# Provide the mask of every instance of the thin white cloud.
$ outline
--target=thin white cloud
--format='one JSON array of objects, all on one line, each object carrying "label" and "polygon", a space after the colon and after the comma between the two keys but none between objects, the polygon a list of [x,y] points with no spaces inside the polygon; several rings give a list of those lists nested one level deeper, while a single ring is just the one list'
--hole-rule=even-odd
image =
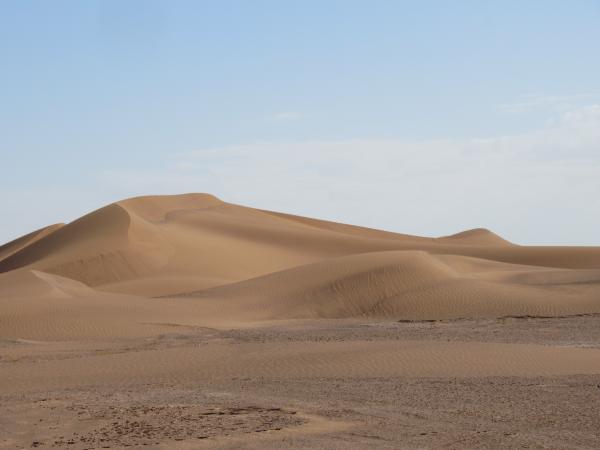
[{"label": "thin white cloud", "polygon": [[270,142],[197,150],[180,156],[171,169],[161,172],[111,172],[103,175],[103,182],[133,194],[154,192],[209,191],[231,202],[418,234],[441,235],[467,228],[481,226],[490,227],[512,239],[525,243],[600,243],[600,119],[600,106],[593,105],[563,114],[550,126],[524,134],[483,139],[409,141],[399,140],[356,140],[340,141]]},{"label": "thin white cloud", "polygon": [[293,111],[282,111],[284,112],[279,112],[271,116],[272,119],[282,121],[288,121],[301,119],[303,116],[303,114],[299,112]]},{"label": "thin white cloud", "polygon": [[583,102],[595,101],[600,99],[600,93],[587,93],[583,94],[561,95],[537,95],[531,94],[521,96],[518,100],[498,105],[497,109],[502,112],[514,114],[519,114],[541,109],[550,109],[553,111],[562,111],[574,108]]}]

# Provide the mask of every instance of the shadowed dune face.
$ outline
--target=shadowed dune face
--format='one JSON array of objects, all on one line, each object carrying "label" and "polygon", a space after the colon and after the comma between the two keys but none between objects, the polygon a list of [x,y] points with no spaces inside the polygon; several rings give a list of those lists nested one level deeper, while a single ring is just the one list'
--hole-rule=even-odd
[{"label": "shadowed dune face", "polygon": [[[16,298],[44,298],[50,303],[69,297],[70,308],[77,308],[77,299],[85,299],[86,308],[96,301],[103,308],[125,302],[141,307],[149,322],[164,322],[164,318],[189,324],[299,318],[346,318],[368,316],[401,319],[429,319],[518,315],[555,315],[600,313],[600,247],[530,247],[514,245],[486,229],[476,229],[440,238],[419,237],[255,209],[226,203],[209,194],[187,194],[178,196],[154,196],[129,199],[106,206],[71,223],[44,228],[0,247],[0,295],[5,309],[18,310],[7,305]],[[169,300],[155,297],[174,297]]]}]

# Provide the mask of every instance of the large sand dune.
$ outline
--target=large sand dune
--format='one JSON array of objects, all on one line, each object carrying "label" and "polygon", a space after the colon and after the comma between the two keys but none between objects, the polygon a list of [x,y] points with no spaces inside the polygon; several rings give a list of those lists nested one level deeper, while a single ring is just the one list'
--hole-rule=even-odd
[{"label": "large sand dune", "polygon": [[[112,204],[65,225],[56,225],[31,233],[0,248],[0,291],[3,335],[17,337],[21,329],[27,337],[44,337],[42,330],[59,330],[58,325],[27,326],[32,317],[72,324],[67,329],[80,331],[56,331],[60,337],[83,334],[111,333],[111,327],[124,326],[117,334],[140,334],[139,323],[171,322],[198,325],[289,319],[375,317],[402,320],[538,315],[547,316],[600,313],[600,247],[531,247],[515,245],[487,230],[475,229],[440,238],[412,236],[238,206],[224,202],[208,194],[133,198]],[[90,331],[86,333],[86,314],[96,315],[88,320]],[[111,326],[111,310],[119,317]]]}]

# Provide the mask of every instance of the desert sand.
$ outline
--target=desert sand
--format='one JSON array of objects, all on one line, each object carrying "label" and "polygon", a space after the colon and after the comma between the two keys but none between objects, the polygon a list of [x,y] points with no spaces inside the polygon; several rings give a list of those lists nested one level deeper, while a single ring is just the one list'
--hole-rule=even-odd
[{"label": "desert sand", "polygon": [[67,224],[54,224],[0,246],[0,448],[176,448],[409,448],[600,448],[600,259],[600,247],[518,246],[483,228],[435,238],[406,235],[228,204],[208,193],[131,198],[104,207]]}]

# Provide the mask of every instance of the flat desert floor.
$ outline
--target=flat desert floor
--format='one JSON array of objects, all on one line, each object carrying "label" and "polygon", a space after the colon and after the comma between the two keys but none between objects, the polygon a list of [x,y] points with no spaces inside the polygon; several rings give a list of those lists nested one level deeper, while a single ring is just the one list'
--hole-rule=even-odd
[{"label": "flat desert floor", "polygon": [[423,449],[505,448],[560,449],[599,448],[600,426],[600,316],[560,318],[516,318],[411,322],[324,320],[283,323],[251,328],[217,329],[173,326],[162,334],[147,338],[92,341],[44,342],[23,340],[3,341],[0,348],[1,405],[0,448],[141,448],[182,449],[206,448]]},{"label": "flat desert floor", "polygon": [[439,238],[411,236],[232,205],[203,193],[178,196],[134,198],[109,205],[66,225],[57,223],[0,246],[0,449],[202,449],[480,449],[600,449],[600,247],[533,247],[516,245],[487,230],[477,229]]}]

